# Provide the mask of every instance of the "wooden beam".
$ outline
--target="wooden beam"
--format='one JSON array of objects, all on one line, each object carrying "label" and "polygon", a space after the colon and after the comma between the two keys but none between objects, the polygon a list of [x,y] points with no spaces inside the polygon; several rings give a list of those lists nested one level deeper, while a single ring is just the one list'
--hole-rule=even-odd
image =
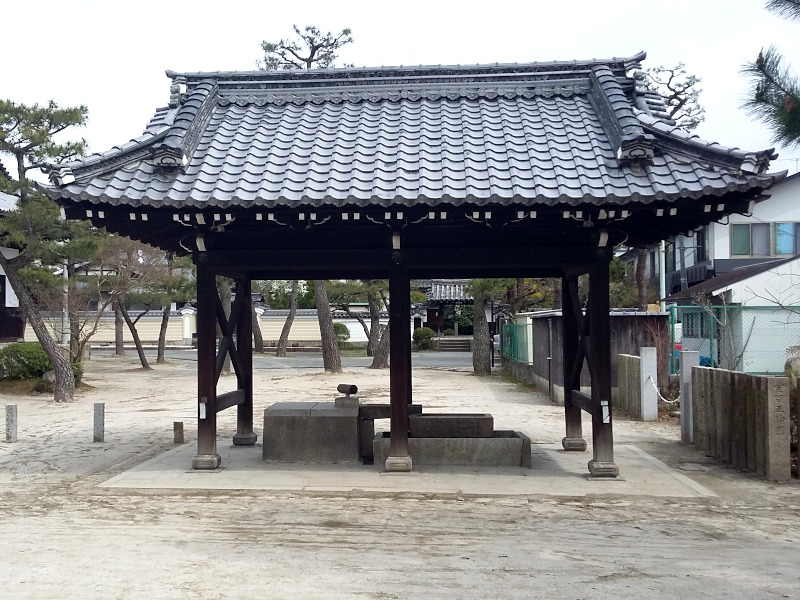
[{"label": "wooden beam", "polygon": [[590,474],[600,477],[616,477],[620,472],[614,461],[611,401],[611,359],[609,303],[609,271],[610,253],[607,261],[597,260],[591,265],[589,287],[589,352],[587,358],[590,368],[592,388],[591,394],[592,410],[593,459],[589,464]]},{"label": "wooden beam", "polygon": [[391,300],[389,308],[390,346],[390,451],[386,466],[387,470],[409,471],[412,467],[408,451],[408,407],[412,400],[411,395],[410,328],[410,281],[404,255],[401,246],[401,236],[398,232],[393,240],[394,249],[391,256],[389,283],[389,293]]},{"label": "wooden beam", "polygon": [[219,466],[220,458],[216,450],[216,379],[214,375],[214,367],[216,351],[216,330],[215,303],[218,296],[216,289],[214,269],[200,256],[196,262],[197,304],[197,358],[198,410],[198,430],[197,453],[192,462],[194,469],[214,469]]},{"label": "wooden beam", "polygon": [[224,393],[217,396],[216,411],[219,412],[234,406],[241,406],[246,400],[246,395],[245,390],[241,389],[236,390]]},{"label": "wooden beam", "polygon": [[[233,333],[240,317],[242,303],[246,300],[240,296],[237,296],[231,308],[231,313],[230,317],[226,316],[221,300],[217,294],[216,311],[216,317],[219,324],[222,335],[220,342],[215,364],[215,377],[217,382],[221,374],[223,368],[226,355],[230,355],[231,360],[234,370],[237,375],[243,369],[237,352],[231,351],[234,347],[233,338]],[[249,290],[246,297],[249,301]]]},{"label": "wooden beam", "polygon": [[583,362],[580,340],[581,318],[582,314],[580,308],[578,294],[578,281],[577,276],[567,276],[562,279],[562,338],[563,376],[566,434],[562,441],[563,449],[570,451],[585,451],[586,445],[582,431],[582,416],[578,398],[580,383],[580,372]]},{"label": "wooden beam", "polygon": [[592,396],[574,388],[571,392],[571,398],[573,406],[578,408],[581,410],[591,414],[593,413]]},{"label": "wooden beam", "polygon": [[237,431],[233,439],[234,446],[254,446],[258,435],[254,432],[253,405],[253,314],[250,279],[237,279],[236,286],[236,297],[243,299],[239,309],[236,332],[237,336],[236,353],[240,367],[237,371],[237,381],[238,389],[244,394],[244,401],[237,406]]}]

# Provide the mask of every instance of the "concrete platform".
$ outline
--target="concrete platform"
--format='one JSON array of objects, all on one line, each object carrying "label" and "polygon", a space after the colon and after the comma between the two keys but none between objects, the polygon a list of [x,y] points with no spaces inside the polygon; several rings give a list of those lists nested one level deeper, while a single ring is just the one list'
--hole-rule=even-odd
[{"label": "concrete platform", "polygon": [[429,466],[415,467],[411,473],[380,473],[372,466],[345,464],[336,465],[275,463],[263,462],[260,444],[249,447],[236,447],[220,440],[218,447],[223,467],[212,471],[194,471],[188,468],[197,446],[186,444],[166,452],[102,483],[99,487],[141,489],[225,490],[263,490],[323,493],[328,492],[368,495],[393,494],[437,494],[485,496],[532,495],[572,496],[620,495],[672,497],[715,497],[714,493],[633,445],[619,443],[615,447],[615,457],[621,473],[618,479],[595,479],[588,477],[587,463],[592,457],[591,451],[566,453],[556,444],[532,444],[532,468],[508,467],[481,467]]}]

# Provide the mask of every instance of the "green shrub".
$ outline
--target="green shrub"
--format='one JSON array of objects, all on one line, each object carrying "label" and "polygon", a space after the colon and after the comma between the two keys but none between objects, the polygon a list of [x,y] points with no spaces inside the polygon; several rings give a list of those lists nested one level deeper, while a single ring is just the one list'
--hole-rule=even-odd
[{"label": "green shrub", "polygon": [[76,383],[79,383],[82,379],[84,371],[83,363],[79,362],[72,362],[71,366]]},{"label": "green shrub", "polygon": [[[41,344],[34,342],[21,342],[9,344],[0,349],[0,365],[5,378],[16,380],[30,380],[40,378],[48,371],[52,370],[53,366]],[[76,382],[80,381],[83,375],[83,364],[78,362],[71,365]]]},{"label": "green shrub", "polygon": [[336,336],[337,340],[339,346],[342,347],[346,344],[350,337],[350,330],[345,324],[338,322],[333,323],[334,332]]},{"label": "green shrub", "polygon": [[429,350],[433,349],[433,341],[435,333],[430,327],[422,327],[414,330],[413,337],[414,348],[417,350]]},{"label": "green shrub", "polygon": [[22,342],[9,344],[0,350],[0,363],[6,378],[14,380],[27,380],[39,378],[46,372],[52,369],[52,365],[43,348],[39,343]]}]

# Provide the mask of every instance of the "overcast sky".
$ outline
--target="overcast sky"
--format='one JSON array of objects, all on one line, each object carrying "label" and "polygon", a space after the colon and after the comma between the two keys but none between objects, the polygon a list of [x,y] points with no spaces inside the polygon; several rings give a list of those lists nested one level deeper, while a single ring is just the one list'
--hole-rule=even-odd
[{"label": "overcast sky", "polygon": [[[695,133],[706,139],[748,150],[773,148],[770,132],[739,108],[748,88],[739,71],[742,64],[756,57],[760,49],[774,43],[800,69],[800,24],[784,22],[763,9],[763,0],[610,0],[457,2],[406,0],[401,2],[323,1],[284,2],[147,0],[123,3],[106,0],[33,0],[4,4],[0,96],[19,103],[42,103],[52,99],[62,106],[88,105],[90,124],[74,136],[86,138],[92,151],[103,151],[139,135],[157,107],[167,105],[170,81],[163,71],[255,70],[262,40],[276,41],[291,34],[291,24],[313,24],[326,31],[351,27],[355,42],[341,51],[340,61],[362,66],[549,61],[630,56],[644,49],[648,55],[644,68],[685,62],[687,71],[701,77],[706,120]],[[796,172],[800,166],[800,148],[782,150],[772,169]]]}]

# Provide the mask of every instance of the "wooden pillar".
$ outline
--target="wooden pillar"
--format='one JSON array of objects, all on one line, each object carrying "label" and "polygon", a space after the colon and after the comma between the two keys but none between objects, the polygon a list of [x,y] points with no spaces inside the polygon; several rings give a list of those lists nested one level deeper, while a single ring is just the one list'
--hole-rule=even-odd
[{"label": "wooden pillar", "polygon": [[239,371],[237,371],[237,389],[244,392],[244,401],[237,406],[237,431],[233,438],[234,446],[251,446],[256,443],[257,435],[254,431],[253,422],[253,337],[252,304],[249,278],[236,281],[236,295],[245,299],[241,303],[237,323],[237,337],[236,350],[239,356]]},{"label": "wooden pillar", "polygon": [[578,295],[578,276],[564,276],[562,280],[562,302],[563,376],[566,435],[562,440],[562,445],[565,451],[585,451],[587,446],[582,431],[582,409],[573,402],[573,390],[580,390],[580,378],[582,362],[582,355],[579,351],[580,339],[580,318],[581,312]]},{"label": "wooden pillar", "polygon": [[407,266],[401,247],[401,236],[396,232],[392,237],[392,251],[389,277],[390,315],[390,450],[385,465],[386,471],[411,471],[412,463],[408,450],[408,406],[411,402],[411,343],[409,327],[410,319],[410,284]]},{"label": "wooden pillar", "polygon": [[202,253],[196,258],[197,296],[197,360],[198,402],[198,444],[197,453],[192,460],[192,469],[209,470],[219,467],[221,460],[216,448],[216,371],[215,367],[216,349],[216,313],[217,293],[214,270],[208,264],[207,255]]},{"label": "wooden pillar", "polygon": [[610,253],[604,254],[590,266],[589,297],[589,329],[588,356],[592,387],[591,394],[593,445],[593,459],[588,465],[591,475],[599,477],[617,477],[620,471],[614,461],[611,397],[611,356],[609,302],[609,271]]}]

